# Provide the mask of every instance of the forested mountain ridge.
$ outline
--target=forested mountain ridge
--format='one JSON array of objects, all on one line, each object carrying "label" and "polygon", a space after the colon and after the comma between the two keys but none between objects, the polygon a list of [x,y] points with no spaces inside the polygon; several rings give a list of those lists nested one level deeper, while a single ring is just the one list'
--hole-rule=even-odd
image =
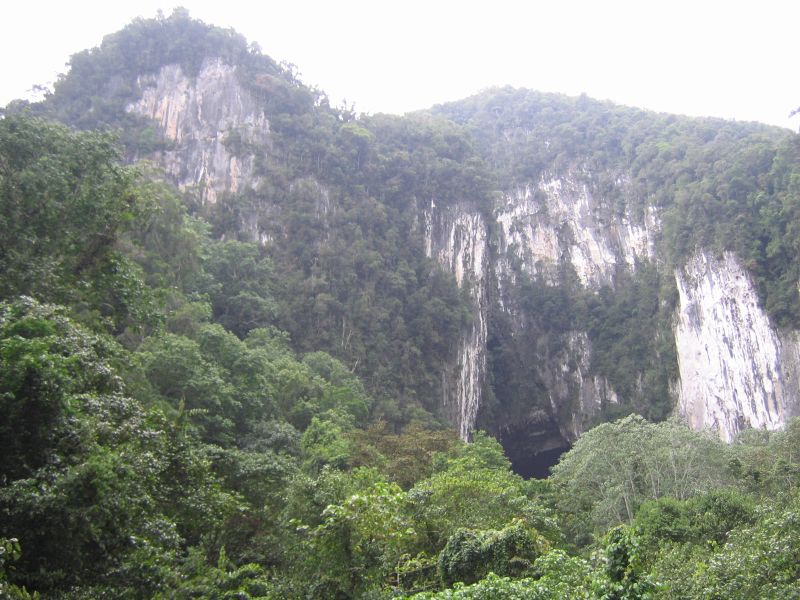
[{"label": "forested mountain ridge", "polygon": [[[490,90],[469,99],[404,117],[362,116],[331,107],[323,93],[305,86],[290,67],[277,65],[233,32],[210,28],[177,13],[168,19],[138,22],[106,39],[101,48],[75,56],[71,70],[40,109],[77,127],[121,127],[129,158],[151,157],[183,192],[190,207],[213,223],[212,236],[257,243],[273,264],[276,301],[273,323],[290,333],[296,350],[326,349],[361,376],[392,422],[408,422],[419,409],[454,421],[464,439],[476,424],[530,450],[564,447],[594,422],[633,411],[660,420],[678,408],[696,427],[712,427],[729,440],[744,426],[776,428],[797,410],[800,347],[793,331],[799,321],[794,196],[797,143],[788,131],[762,125],[662,115],[594,101],[511,89]],[[714,298],[731,300],[731,309],[716,315]],[[744,323],[758,323],[751,337],[741,336]],[[460,292],[432,260],[454,275]],[[705,292],[696,286],[707,277],[715,280]]]},{"label": "forested mountain ridge", "polygon": [[[713,427],[728,441],[744,426],[775,427],[797,411],[797,274],[794,260],[797,228],[797,139],[788,132],[766,126],[653,114],[583,98],[567,98],[504,88],[438,108],[436,112],[470,128],[481,154],[498,176],[502,198],[494,210],[498,252],[495,273],[502,318],[509,316],[520,324],[515,331],[526,343],[508,354],[515,358],[544,339],[562,338],[555,348],[575,347],[550,368],[586,357],[581,376],[561,377],[578,388],[571,403],[553,392],[558,384],[544,383],[557,405],[576,407],[575,397],[616,410],[622,403],[651,418],[661,418],[676,405],[696,428]],[[562,287],[556,314],[536,315],[548,306],[541,301]],[[520,305],[531,285],[538,295],[535,304]],[[547,364],[547,353],[536,352],[530,362]],[[508,369],[499,361],[503,380],[508,380]],[[545,367],[538,381],[549,381]],[[506,398],[524,395],[514,390]]]},{"label": "forested mountain ridge", "polygon": [[[597,102],[504,88],[405,117],[357,115],[300,82],[292,67],[277,64],[233,32],[210,27],[178,11],[168,18],[140,20],[72,59],[71,68],[44,103],[9,105],[0,121],[1,273],[0,347],[4,450],[0,475],[0,591],[26,597],[22,585],[51,597],[388,597],[423,592],[426,597],[700,597],[792,589],[798,574],[790,556],[739,566],[775,542],[796,549],[796,431],[744,435],[733,447],[669,421],[654,425],[636,417],[589,427],[635,411],[659,422],[674,413],[731,439],[748,426],[777,430],[789,421],[800,384],[797,281],[798,136],[772,127],[654,114]],[[482,434],[465,446],[451,431],[466,439],[478,426],[496,435],[520,472],[538,455],[579,440],[546,482],[526,482],[512,472],[500,446]]]}]

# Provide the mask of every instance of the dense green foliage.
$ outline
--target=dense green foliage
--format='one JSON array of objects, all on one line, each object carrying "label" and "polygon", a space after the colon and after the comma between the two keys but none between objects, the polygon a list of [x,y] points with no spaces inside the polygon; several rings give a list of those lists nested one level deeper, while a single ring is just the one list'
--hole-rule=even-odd
[{"label": "dense green foliage", "polygon": [[[641,264],[596,293],[581,289],[573,272],[563,267],[557,281],[522,279],[514,298],[521,325],[494,309],[490,325],[491,387],[482,419],[497,428],[548,402],[536,361],[563,352],[566,332],[584,329],[596,350],[590,369],[607,377],[622,398],[618,411],[643,413],[656,424],[634,414],[584,433],[547,480],[525,480],[513,472],[498,442],[479,431],[467,445],[442,425],[441,376],[469,319],[470,299],[451,276],[426,257],[418,216],[434,200],[444,206],[466,205],[490,217],[496,182],[524,183],[552,170],[601,167],[612,176],[628,172],[632,192],[618,196],[619,208],[665,208],[665,244],[675,261],[701,243],[743,255],[770,314],[782,325],[796,324],[798,139],[762,126],[674,118],[573,99],[500,89],[438,111],[439,116],[361,116],[336,108],[232,32],[206,26],[178,10],[171,17],[137,21],[72,61],[72,69],[42,106],[11,106],[0,122],[0,595],[12,598],[398,598],[795,598],[800,580],[800,420],[778,433],[746,432],[732,445],[666,420],[675,355],[664,331],[674,292],[656,264]],[[195,75],[208,55],[238,64],[238,76],[263,103],[271,123],[271,150],[254,149],[261,185],[208,207],[177,195],[152,166],[122,166],[120,159],[167,145],[124,107],[137,92],[137,76],[173,62]],[[241,225],[254,219],[271,243],[254,244]],[[119,127],[122,151],[111,136],[91,129]],[[41,115],[60,118],[83,132],[45,120]],[[620,190],[600,179],[609,199]],[[228,146],[244,144],[230,131]]]},{"label": "dense green foliage", "polygon": [[117,250],[116,243],[136,217],[141,203],[133,186],[136,171],[119,165],[117,149],[109,136],[93,133],[74,133],[62,126],[43,121],[9,117],[3,121],[0,133],[0,288],[0,297],[29,294],[51,301],[84,306],[95,313],[93,318],[106,320],[117,332],[129,323],[139,325],[153,320],[151,298],[141,284],[138,266]]},{"label": "dense green foliage", "polygon": [[[373,395],[349,366],[301,339],[294,346],[310,350],[298,356],[280,326],[301,314],[282,293],[291,283],[275,273],[302,257],[275,257],[276,267],[254,243],[211,240],[212,226],[187,211],[153,171],[123,167],[109,135],[77,132],[21,113],[0,120],[4,262],[0,332],[0,410],[4,416],[0,498],[0,529],[5,537],[3,569],[4,591],[24,597],[25,588],[58,597],[193,597],[197,596],[278,597],[307,585],[309,571],[326,567],[325,581],[344,568],[336,588],[320,587],[319,594],[382,588],[385,577],[381,565],[410,574],[401,589],[413,589],[416,580],[435,581],[435,555],[452,531],[391,534],[391,523],[414,519],[414,506],[432,508],[422,495],[412,504],[393,478],[407,488],[446,467],[434,466],[433,455],[454,447],[453,435],[415,425],[404,432],[364,430],[372,414],[390,414],[398,427],[397,399],[384,389],[380,412],[374,413]],[[398,290],[414,295],[393,310],[429,311],[417,327],[422,341],[440,333],[434,320],[454,305],[452,331],[458,331],[463,301],[449,277],[411,252],[417,272],[400,263],[407,280],[371,292],[398,304]],[[456,295],[426,309],[424,298],[440,293]],[[338,520],[349,512],[359,525],[342,531]],[[354,277],[388,276],[373,266]],[[366,506],[350,497],[361,488],[366,492]],[[341,560],[336,540],[344,540],[348,561]],[[317,531],[311,539],[303,536],[303,522]],[[389,537],[373,540],[377,527],[385,528]],[[453,511],[446,527],[463,525]],[[486,524],[502,526],[510,511]],[[439,353],[450,352],[450,343],[439,339]],[[399,501],[410,509],[406,517],[396,513]],[[428,413],[418,412],[423,422],[436,422]],[[360,464],[371,464],[370,470],[349,471]],[[377,229],[371,243],[386,241]],[[497,464],[502,454],[496,446],[491,449]],[[387,247],[374,258],[391,255]],[[412,565],[425,565],[417,575]]]},{"label": "dense green foliage", "polygon": [[534,531],[533,535],[520,524],[513,524],[501,530],[478,530],[458,529],[450,538],[440,554],[438,562],[439,577],[445,585],[451,585],[457,582],[472,583],[484,578],[490,573],[506,576],[518,576],[530,568],[533,562],[541,552],[541,546],[547,546],[540,542]]},{"label": "dense green foliage", "polygon": [[612,525],[632,520],[642,502],[666,496],[682,500],[725,483],[727,447],[711,435],[691,432],[683,425],[669,421],[656,424],[649,423],[637,415],[631,415],[617,422],[601,424],[583,435],[571,450],[554,469],[552,481],[557,486],[563,486],[564,503],[560,505],[562,513],[570,519],[574,516],[579,522],[570,524],[573,535],[588,538],[592,532],[599,534]]}]

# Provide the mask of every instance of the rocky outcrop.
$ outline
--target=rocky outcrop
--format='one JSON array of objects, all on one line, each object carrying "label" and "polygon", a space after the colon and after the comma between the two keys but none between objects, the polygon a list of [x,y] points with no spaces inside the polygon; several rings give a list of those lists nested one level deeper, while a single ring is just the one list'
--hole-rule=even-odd
[{"label": "rocky outcrop", "polygon": [[[593,188],[591,174],[577,169],[558,175],[543,175],[537,182],[518,187],[504,194],[496,212],[498,246],[495,265],[499,305],[523,328],[525,316],[519,315],[512,299],[520,278],[534,278],[548,285],[558,285],[559,275],[565,268],[572,271],[586,290],[596,290],[605,285],[613,285],[615,275],[620,269],[633,270],[638,260],[655,260],[655,240],[660,224],[656,211],[648,211],[638,220],[628,210],[615,210],[612,200]],[[592,347],[586,331],[573,330],[555,334],[561,337],[555,353],[544,352],[538,355],[535,371],[547,391],[550,413],[564,441],[572,442],[584,431],[603,408],[618,402],[617,394],[606,379],[591,370]],[[619,177],[612,188],[615,195],[624,198],[628,193],[626,181]]]},{"label": "rocky outcrop", "polygon": [[467,440],[472,431],[481,401],[486,372],[488,298],[487,294],[489,253],[487,226],[484,218],[480,213],[458,205],[439,209],[433,200],[424,214],[426,254],[454,273],[459,286],[468,288],[475,307],[473,321],[463,335],[451,372],[445,374],[443,378],[443,402],[457,426],[460,437]]},{"label": "rocky outcrop", "polygon": [[[524,318],[507,298],[519,277],[541,277],[555,286],[559,269],[567,262],[587,289],[595,289],[611,283],[618,268],[632,269],[638,259],[648,259],[654,256],[654,233],[660,224],[652,211],[641,225],[627,213],[615,218],[609,208],[607,199],[591,190],[582,174],[568,174],[560,177],[549,177],[505,195],[495,214],[495,223],[488,223],[484,214],[467,205],[441,207],[432,201],[424,215],[426,253],[454,274],[460,286],[468,286],[476,306],[473,326],[465,333],[453,373],[445,375],[444,400],[463,438],[467,438],[475,422],[485,385],[489,310],[507,311],[519,327],[524,327]],[[616,393],[606,379],[591,371],[591,345],[586,331],[562,332],[557,352],[542,351],[538,354],[534,371],[546,390],[546,399],[539,399],[539,406],[532,399],[530,419],[542,425],[542,409],[549,415],[549,424],[559,444],[575,440],[603,408],[618,401]],[[491,228],[497,231],[497,247],[490,253],[488,232]],[[496,288],[497,308],[490,307],[489,292]]]},{"label": "rocky outcrop", "polygon": [[[660,225],[656,212],[650,209],[643,219],[637,220],[627,211],[617,215],[606,197],[592,190],[584,173],[570,173],[560,176],[543,176],[536,185],[528,185],[506,194],[497,213],[497,221],[500,228],[500,266],[509,278],[513,278],[512,263],[516,262],[523,272],[531,276],[540,275],[554,281],[554,273],[562,262],[570,263],[584,287],[592,288],[611,283],[616,269],[623,265],[632,268],[637,259],[653,258],[655,253],[655,234]],[[625,182],[620,179],[616,182],[619,194],[625,194]]]},{"label": "rocky outcrop", "polygon": [[800,369],[798,339],[796,333],[782,333],[775,330],[761,307],[751,279],[734,255],[728,251],[718,258],[707,252],[700,252],[675,274],[680,300],[675,331],[680,373],[679,409],[694,429],[715,429],[723,439],[730,441],[745,427],[773,430],[782,426],[787,418],[800,413]]},{"label": "rocky outcrop", "polygon": [[[552,414],[558,416],[559,431],[564,440],[572,443],[589,427],[591,418],[599,414],[603,407],[618,403],[617,395],[605,378],[593,373],[591,369],[591,345],[587,334],[580,330],[566,334],[567,342],[563,355],[556,365],[547,365],[544,379],[548,389]],[[553,366],[558,367],[557,371],[552,371]],[[570,407],[565,412],[564,407]]]},{"label": "rocky outcrop", "polygon": [[205,61],[197,77],[190,77],[177,65],[166,65],[155,74],[139,77],[138,84],[142,90],[141,98],[127,107],[128,112],[151,118],[157,122],[164,137],[170,142],[170,149],[160,152],[154,157],[164,168],[168,176],[183,190],[196,190],[201,201],[205,203],[215,203],[222,192],[237,192],[249,187],[255,187],[258,182],[254,174],[254,149],[263,152],[269,150],[269,124],[264,112],[237,79],[234,68],[217,59]]}]

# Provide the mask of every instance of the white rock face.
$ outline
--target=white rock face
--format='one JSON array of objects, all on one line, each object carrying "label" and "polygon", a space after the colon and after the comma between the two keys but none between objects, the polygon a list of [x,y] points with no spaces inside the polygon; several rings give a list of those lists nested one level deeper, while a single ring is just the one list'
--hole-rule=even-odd
[{"label": "white rock face", "polygon": [[[558,421],[561,435],[566,441],[574,442],[586,429],[590,418],[600,412],[602,407],[618,403],[618,397],[605,378],[591,373],[591,346],[587,333],[575,330],[567,335],[565,352],[554,361],[549,361],[558,365],[558,369],[552,370],[543,364],[539,370],[548,389],[552,414],[562,416]],[[569,415],[564,415],[564,407],[570,407]]]},{"label": "white rock face", "polygon": [[[489,277],[496,274],[500,291],[499,300],[503,306],[504,286],[515,286],[516,264],[527,275],[542,275],[554,284],[560,262],[570,261],[584,286],[592,289],[611,283],[616,269],[622,264],[632,269],[637,259],[654,257],[654,234],[659,226],[656,212],[648,213],[643,224],[626,215],[613,217],[607,201],[594,195],[580,177],[567,175],[562,177],[544,177],[537,183],[507,194],[495,214],[499,226],[496,273],[490,273],[487,228],[483,215],[464,207],[438,207],[433,201],[424,215],[427,254],[454,273],[459,285],[469,287],[477,307],[474,325],[465,335],[461,345],[456,377],[444,378],[456,382],[445,386],[445,403],[450,406],[462,438],[466,438],[474,424],[480,404],[486,369],[487,318]],[[557,415],[564,439],[575,440],[592,417],[604,406],[618,401],[615,392],[604,378],[590,373],[591,347],[586,333],[576,331],[566,335],[566,350],[555,356],[543,356],[536,370],[547,388],[553,415]]]},{"label": "white rock face", "polygon": [[[593,194],[588,185],[572,174],[560,177],[543,177],[536,186],[530,185],[506,195],[496,217],[501,230],[501,255],[517,260],[526,274],[533,275],[540,274],[551,280],[560,262],[567,261],[571,263],[584,287],[595,288],[610,283],[618,265],[624,264],[632,268],[636,260],[654,257],[654,236],[660,225],[656,211],[648,211],[642,224],[635,221],[630,214],[616,216],[606,200]],[[620,192],[624,193],[625,183],[619,180]],[[506,262],[504,270],[512,277]]]},{"label": "white rock face", "polygon": [[[548,283],[557,284],[559,268],[564,263],[571,264],[584,288],[593,289],[612,284],[615,273],[621,267],[633,270],[638,259],[655,259],[655,238],[661,226],[656,210],[647,211],[643,218],[636,219],[628,211],[617,215],[610,200],[591,191],[586,173],[572,172],[557,176],[543,175],[539,181],[506,193],[495,215],[499,226],[497,271],[500,303],[509,311],[515,310],[505,300],[506,293],[515,286],[518,271],[532,277],[541,277]],[[552,414],[557,415],[562,437],[575,441],[601,407],[618,402],[617,395],[605,378],[591,373],[591,345],[586,332],[574,331],[565,335],[565,350],[554,356],[543,356],[537,370],[549,394]],[[616,193],[624,196],[629,193],[624,178],[615,181]]]},{"label": "white rock face", "polygon": [[675,272],[680,301],[675,331],[681,380],[679,409],[694,429],[710,428],[717,431],[722,439],[730,441],[745,427],[776,429],[785,424],[787,418],[798,413],[800,392],[800,348],[796,334],[787,335],[776,332],[761,308],[750,278],[732,253],[725,253],[721,259],[703,251],[691,259],[684,268]]},{"label": "white rock face", "polygon": [[245,186],[255,187],[258,181],[253,174],[254,157],[250,155],[234,155],[225,144],[237,138],[239,146],[251,145],[263,148],[269,146],[269,124],[263,110],[259,109],[250,94],[237,81],[234,68],[217,59],[206,61],[197,77],[189,78],[178,65],[163,66],[158,74],[139,78],[139,85],[143,90],[141,99],[127,107],[127,111],[155,119],[166,138],[174,143],[174,147],[156,157],[171,178],[183,189],[197,188],[201,201],[215,203],[220,193],[227,191],[235,193]]},{"label": "white rock face", "polygon": [[425,225],[425,245],[427,254],[455,274],[459,287],[467,286],[476,306],[474,321],[462,338],[458,351],[458,357],[453,378],[446,376],[443,388],[444,402],[449,408],[456,422],[460,438],[467,440],[474,426],[479,406],[486,373],[487,316],[488,304],[486,287],[487,283],[488,235],[485,221],[480,214],[457,207],[438,208],[433,201],[424,215]]}]

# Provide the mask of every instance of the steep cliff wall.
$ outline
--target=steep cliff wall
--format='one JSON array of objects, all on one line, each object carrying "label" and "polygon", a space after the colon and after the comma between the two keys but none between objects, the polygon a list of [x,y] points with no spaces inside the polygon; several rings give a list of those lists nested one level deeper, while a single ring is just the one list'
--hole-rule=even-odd
[{"label": "steep cliff wall", "polygon": [[[527,307],[520,306],[518,288],[535,279],[545,282],[539,285],[558,286],[559,275],[565,268],[577,275],[578,285],[590,292],[612,284],[619,269],[631,271],[638,260],[654,258],[654,236],[660,224],[654,211],[649,211],[641,224],[628,213],[615,214],[607,197],[590,189],[586,173],[568,173],[558,177],[548,177],[503,195],[492,218],[465,203],[442,207],[432,201],[424,213],[426,253],[456,275],[459,285],[469,288],[475,307],[472,326],[464,335],[452,372],[445,375],[444,402],[464,439],[474,426],[486,392],[489,336],[505,335],[515,338],[516,352],[527,357],[514,368],[513,379],[528,378],[536,382],[505,389],[493,400],[503,405],[492,414],[492,428],[509,432],[522,428],[534,428],[537,447],[553,448],[575,440],[608,406],[618,403],[617,394],[607,379],[592,368],[592,344],[587,333],[574,323],[562,330],[553,330],[548,323],[533,323]],[[510,329],[498,335],[497,322],[505,319],[511,323]],[[625,193],[623,181],[618,192]]]},{"label": "steep cliff wall", "polygon": [[[577,176],[566,175],[559,178],[542,178],[539,182],[504,195],[495,213],[497,221],[488,224],[484,216],[467,206],[439,207],[433,201],[425,213],[427,253],[455,274],[460,285],[468,287],[475,302],[474,325],[464,336],[453,371],[445,378],[444,399],[463,438],[468,436],[480,409],[487,373],[487,340],[491,309],[505,311],[520,328],[525,320],[509,297],[520,276],[540,277],[556,286],[558,268],[569,265],[586,291],[612,284],[619,268],[633,271],[638,260],[658,260],[655,241],[661,224],[657,212],[651,208],[638,220],[626,211],[615,213],[602,195],[596,194]],[[723,439],[730,440],[744,427],[775,429],[799,411],[800,351],[797,335],[776,332],[761,308],[749,277],[730,252],[719,261],[702,252],[674,273],[679,296],[675,330],[680,381],[674,382],[678,407],[692,427],[716,429]],[[620,401],[608,379],[592,368],[592,345],[587,332],[578,329],[560,333],[561,342],[535,350],[536,364],[531,370],[544,388],[546,400],[530,398],[530,412],[521,420],[501,426],[508,431],[525,426],[542,449],[558,446],[558,434],[566,442],[574,441],[602,410]],[[490,248],[488,230],[496,230],[497,248]],[[497,289],[495,308],[490,304],[491,289]]]},{"label": "steep cliff wall", "polygon": [[452,371],[443,377],[443,401],[456,425],[461,438],[467,440],[473,428],[482,397],[486,373],[489,254],[487,226],[483,215],[467,207],[457,205],[439,209],[433,200],[424,214],[426,254],[454,273],[459,286],[467,288],[474,303],[475,311],[472,324],[464,333],[458,349]]},{"label": "steep cliff wall", "polygon": [[[718,259],[708,252],[700,252],[674,273],[679,299],[674,330],[680,379],[675,385],[677,409],[694,429],[711,428],[728,442],[745,427],[776,429],[800,411],[800,365],[797,333],[777,331],[761,307],[751,279],[732,252]],[[501,302],[508,289],[518,285],[519,273],[541,278],[556,285],[559,266],[569,265],[587,290],[595,290],[604,285],[612,285],[619,267],[634,270],[638,260],[661,260],[656,251],[656,240],[661,225],[657,212],[651,208],[638,220],[626,211],[615,211],[604,196],[594,193],[585,182],[585,172],[557,177],[542,177],[539,182],[506,194],[497,212],[498,236],[497,270]],[[563,438],[573,441],[584,429],[593,415],[619,400],[609,381],[591,368],[593,348],[585,331],[568,331],[558,353],[540,356],[537,372],[545,386]],[[625,194],[625,184],[621,180],[619,193]],[[513,304],[505,302],[506,307],[513,312]]]},{"label": "steep cliff wall", "polygon": [[241,151],[242,148],[258,148],[261,152],[269,149],[269,124],[263,109],[259,108],[250,93],[242,87],[236,77],[235,68],[217,59],[205,61],[197,77],[189,78],[178,65],[165,65],[157,74],[140,77],[138,83],[143,92],[141,98],[127,107],[127,111],[154,119],[166,139],[172,142],[171,148],[155,157],[175,183],[183,190],[196,189],[202,202],[214,203],[223,191],[235,192],[258,184],[253,172],[255,158],[253,152]]},{"label": "steep cliff wall", "polygon": [[675,271],[680,300],[675,331],[681,377],[679,408],[694,429],[710,428],[718,431],[722,438],[729,441],[745,427],[775,429],[783,425],[788,417],[797,414],[800,409],[798,346],[797,335],[777,332],[760,306],[751,279],[733,254],[726,251],[720,259],[707,252],[699,252],[682,268]]},{"label": "steep cliff wall", "polygon": [[[555,271],[562,262],[570,263],[582,284],[590,289],[611,283],[617,268],[622,265],[632,268],[637,259],[653,258],[655,251],[655,235],[660,225],[656,212],[650,209],[640,224],[628,211],[616,212],[608,198],[591,189],[585,172],[577,173],[573,172],[560,176],[542,176],[539,181],[505,194],[497,213],[497,221],[500,226],[500,266],[502,273],[512,277],[511,262],[516,261],[525,273],[532,276],[539,274],[553,281]],[[625,194],[625,181],[617,181],[618,193]]]},{"label": "steep cliff wall", "polygon": [[548,390],[551,412],[556,418],[560,435],[568,442],[574,442],[591,424],[592,418],[598,416],[603,409],[618,403],[618,396],[606,378],[593,372],[591,368],[592,348],[586,332],[574,331],[566,334],[566,344],[561,355],[550,361],[540,365],[539,370]]},{"label": "steep cliff wall", "polygon": [[[626,210],[618,210],[607,195],[591,189],[591,174],[583,170],[574,170],[558,175],[542,175],[539,180],[505,193],[496,210],[497,234],[496,267],[499,307],[511,316],[517,330],[528,327],[529,318],[514,300],[516,290],[527,281],[538,280],[540,285],[557,287],[564,270],[574,273],[581,288],[593,294],[602,286],[612,286],[620,270],[633,271],[638,260],[655,260],[655,239],[660,223],[656,212],[651,210],[642,218],[636,219]],[[580,329],[580,323],[571,323],[567,330],[548,329],[545,322],[544,330],[533,332],[533,336],[551,340],[535,353],[535,374],[545,389],[551,417],[564,440],[573,442],[603,409],[618,402],[618,397],[608,379],[592,368],[592,344],[586,331]],[[629,193],[626,182],[620,178],[613,189],[615,198]]]}]

